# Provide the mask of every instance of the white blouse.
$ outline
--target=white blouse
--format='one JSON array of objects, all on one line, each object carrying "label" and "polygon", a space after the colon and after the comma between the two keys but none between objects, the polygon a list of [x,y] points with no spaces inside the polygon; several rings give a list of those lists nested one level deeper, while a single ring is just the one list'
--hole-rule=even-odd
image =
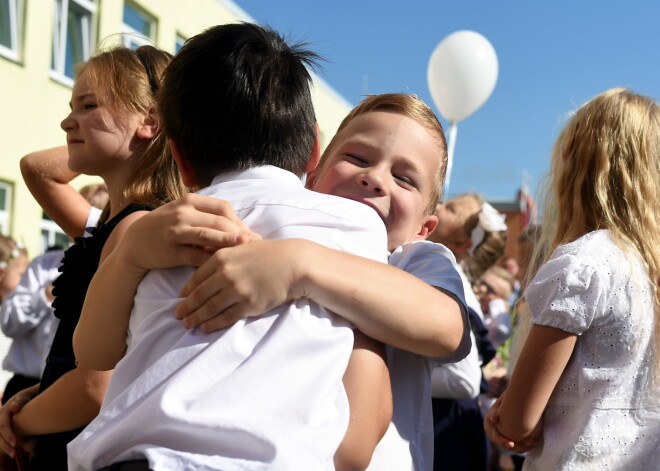
[{"label": "white blouse", "polygon": [[647,271],[634,250],[623,251],[613,240],[606,229],[589,233],[575,241],[557,248],[547,263],[542,266],[528,287],[525,294],[535,324],[549,326],[579,335],[574,351],[551,397],[543,419],[543,440],[527,455],[524,470],[660,470],[660,403],[657,384],[653,385],[655,348],[654,329],[654,302]]}]

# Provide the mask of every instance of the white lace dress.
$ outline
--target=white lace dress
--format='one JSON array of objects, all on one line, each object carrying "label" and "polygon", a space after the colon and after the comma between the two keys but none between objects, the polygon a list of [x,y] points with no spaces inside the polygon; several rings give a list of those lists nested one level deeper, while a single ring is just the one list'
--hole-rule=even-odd
[{"label": "white lace dress", "polygon": [[632,250],[625,253],[614,243],[608,231],[600,230],[588,234],[573,242],[557,248],[548,262],[541,267],[525,293],[535,324],[550,326],[578,335],[574,351],[552,395],[544,416],[543,439],[527,456],[523,470],[660,470],[660,405],[657,386],[652,384],[655,351],[653,302],[647,272]]}]

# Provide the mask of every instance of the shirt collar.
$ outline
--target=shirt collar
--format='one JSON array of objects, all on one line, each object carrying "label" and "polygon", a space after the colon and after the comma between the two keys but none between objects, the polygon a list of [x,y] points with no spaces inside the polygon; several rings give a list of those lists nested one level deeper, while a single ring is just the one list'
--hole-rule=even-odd
[{"label": "shirt collar", "polygon": [[[245,180],[261,180],[265,179],[272,180],[278,180],[284,183],[296,185],[302,185],[301,179],[293,173],[289,171],[273,166],[260,166],[244,170],[226,172],[219,174],[214,177],[210,186],[214,186],[220,184],[230,182],[239,182]],[[204,194],[204,189],[200,189],[199,193]]]}]

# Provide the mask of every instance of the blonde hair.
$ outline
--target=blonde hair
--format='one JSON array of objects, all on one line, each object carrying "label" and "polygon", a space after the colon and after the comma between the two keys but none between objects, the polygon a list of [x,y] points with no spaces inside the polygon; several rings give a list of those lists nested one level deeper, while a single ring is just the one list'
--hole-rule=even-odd
[{"label": "blonde hair", "polygon": [[4,235],[0,235],[0,268],[4,268],[8,265],[14,260],[18,258],[22,255],[27,257],[27,250],[23,247],[16,243],[13,238]]},{"label": "blonde hair", "polygon": [[507,231],[490,231],[481,224],[479,217],[480,212],[485,202],[481,195],[474,193],[465,193],[456,198],[472,198],[478,205],[480,210],[472,214],[466,216],[463,226],[464,236],[471,239],[473,229],[480,225],[485,233],[483,239],[464,256],[460,263],[469,281],[474,285],[485,271],[495,264],[504,253],[507,237]]},{"label": "blonde hair", "polygon": [[444,183],[447,166],[447,144],[442,126],[434,112],[420,99],[414,95],[395,93],[369,95],[345,117],[338,128],[337,132],[323,153],[318,166],[320,170],[330,154],[330,150],[334,147],[336,138],[340,131],[348,125],[355,117],[369,112],[382,111],[397,113],[414,120],[428,131],[430,135],[438,140],[440,151],[439,157],[440,163],[435,179],[427,208],[425,210],[425,214],[433,214],[442,194],[442,187]]},{"label": "blonde hair", "polygon": [[660,107],[650,99],[623,88],[615,88],[600,94],[579,108],[559,136],[553,149],[550,172],[546,180],[546,195],[542,234],[534,252],[532,267],[538,268],[558,246],[571,242],[589,232],[601,229],[608,229],[612,237],[621,247],[632,246],[640,256],[647,269],[656,306],[656,320],[660,301],[659,283],[660,270]]},{"label": "blonde hair", "polygon": [[106,183],[101,183],[97,184],[90,184],[83,187],[78,192],[93,206],[99,209],[103,209],[107,205],[109,198],[107,187]]},{"label": "blonde hair", "polygon": [[[117,47],[101,53],[78,65],[76,71],[76,76],[86,73],[90,84],[100,101],[120,116],[136,113],[151,113],[156,120],[155,107],[156,97],[162,75],[172,56],[168,53],[151,46],[142,46],[135,50],[122,47]],[[186,190],[182,182],[176,165],[171,155],[167,138],[160,126],[155,135],[146,145],[123,191],[126,200],[135,203],[147,204],[156,207],[173,200],[185,194]],[[110,212],[109,202],[103,212],[101,220],[105,220]]]},{"label": "blonde hair", "polygon": [[504,268],[498,265],[493,265],[486,269],[482,275],[489,273],[501,279],[506,282],[507,290],[503,295],[504,300],[508,302],[512,294],[515,280],[511,274]]}]

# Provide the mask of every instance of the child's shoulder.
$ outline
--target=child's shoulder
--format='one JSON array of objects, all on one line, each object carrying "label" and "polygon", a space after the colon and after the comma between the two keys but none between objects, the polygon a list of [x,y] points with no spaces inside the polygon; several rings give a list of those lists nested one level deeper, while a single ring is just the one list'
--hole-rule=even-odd
[{"label": "child's shoulder", "polygon": [[590,232],[571,242],[558,247],[554,252],[551,259],[565,259],[566,263],[574,266],[589,267],[593,269],[599,269],[604,266],[619,262],[626,259],[626,255],[619,245],[613,239],[610,231],[604,229]]},{"label": "child's shoulder", "polygon": [[407,242],[394,250],[389,258],[388,263],[407,272],[433,286],[454,294],[463,302],[464,298],[463,283],[457,269],[456,261],[452,252],[444,245],[424,240]]},{"label": "child's shoulder", "polygon": [[426,240],[418,240],[405,243],[395,249],[391,254],[389,258],[389,264],[400,268],[415,260],[424,259],[446,260],[453,265],[457,263],[453,253],[444,245]]}]

